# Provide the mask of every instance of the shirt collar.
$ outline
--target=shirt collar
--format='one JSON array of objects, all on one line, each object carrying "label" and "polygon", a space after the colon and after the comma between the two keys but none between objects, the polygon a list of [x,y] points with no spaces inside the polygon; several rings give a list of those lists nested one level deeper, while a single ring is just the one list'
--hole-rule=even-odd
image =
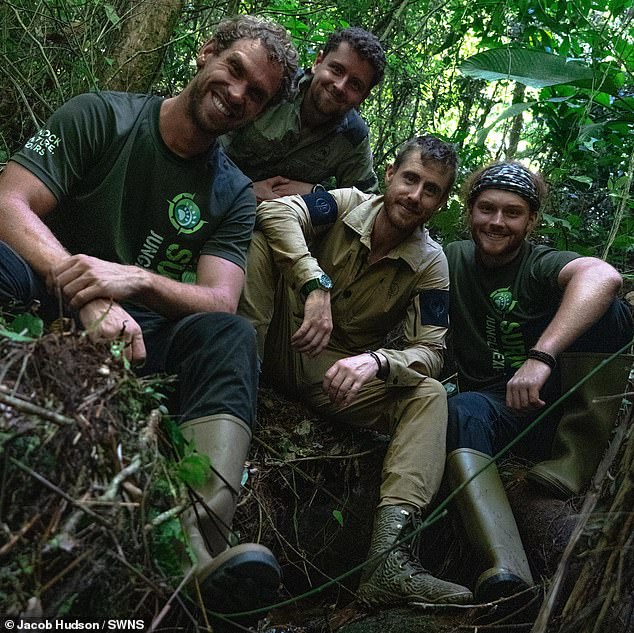
[{"label": "shirt collar", "polygon": [[[428,231],[424,226],[419,226],[412,234],[388,253],[387,257],[394,259],[401,259],[408,264],[413,271],[418,271],[431,250],[434,250]],[[361,243],[370,250],[371,236],[375,218],[383,206],[384,197],[380,195],[362,203],[354,209],[344,218],[343,222],[360,236]]]}]

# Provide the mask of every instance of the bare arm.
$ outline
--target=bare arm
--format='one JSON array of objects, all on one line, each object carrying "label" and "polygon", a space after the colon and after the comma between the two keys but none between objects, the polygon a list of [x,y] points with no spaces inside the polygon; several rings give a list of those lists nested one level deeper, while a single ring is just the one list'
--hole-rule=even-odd
[{"label": "bare arm", "polygon": [[76,310],[100,296],[120,302],[128,301],[143,305],[170,318],[178,318],[196,312],[228,312],[235,313],[244,280],[244,272],[238,265],[222,258],[203,254],[198,263],[196,284],[188,284],[173,280],[136,266],[118,264],[83,255],[78,255],[68,258],[51,272],[48,284],[60,288],[66,301]]},{"label": "bare arm", "polygon": [[[582,257],[569,262],[559,273],[558,284],[564,291],[560,306],[552,320],[535,345],[536,349],[546,352],[555,358],[602,317],[616,296],[622,284],[621,276],[612,266],[596,258]],[[551,373],[550,368],[541,361],[528,359],[520,368],[507,385],[507,405],[518,410],[539,408],[545,404],[538,395]]]},{"label": "bare arm", "polygon": [[10,161],[0,176],[0,238],[26,259],[38,275],[45,278],[51,266],[58,265],[68,258],[69,254],[41,219],[57,206],[57,199],[42,182],[29,171],[16,163]]},{"label": "bare arm", "polygon": [[[52,211],[57,205],[57,200],[46,186],[30,172],[16,163],[10,161],[0,178],[0,237],[27,261],[39,276],[47,278],[52,267],[63,265],[70,260],[70,255],[44,223],[41,218]],[[140,328],[134,319],[117,303],[103,298],[98,298],[84,304],[79,312],[79,318],[92,340],[99,341],[122,338],[126,344],[125,352],[128,359],[139,363],[145,358],[146,352]]]}]

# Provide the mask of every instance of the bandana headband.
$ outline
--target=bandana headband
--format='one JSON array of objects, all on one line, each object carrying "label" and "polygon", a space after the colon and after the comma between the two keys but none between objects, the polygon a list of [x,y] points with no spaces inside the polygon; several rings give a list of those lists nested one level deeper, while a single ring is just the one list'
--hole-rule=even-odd
[{"label": "bandana headband", "polygon": [[540,207],[540,196],[528,169],[517,163],[502,163],[493,165],[483,171],[472,187],[468,197],[469,206],[471,206],[478,194],[487,189],[499,189],[515,193],[528,202],[531,212],[537,212]]}]

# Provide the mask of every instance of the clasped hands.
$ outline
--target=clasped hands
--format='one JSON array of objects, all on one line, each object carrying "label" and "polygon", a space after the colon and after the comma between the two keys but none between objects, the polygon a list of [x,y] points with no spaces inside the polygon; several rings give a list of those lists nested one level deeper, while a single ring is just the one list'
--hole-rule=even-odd
[{"label": "clasped hands", "polygon": [[67,305],[78,312],[80,320],[91,340],[96,342],[120,339],[124,340],[124,353],[127,359],[134,363],[142,363],[147,355],[140,326],[119,303],[132,297],[140,290],[140,281],[143,271],[137,267],[118,264],[85,255],[73,255],[50,269],[46,281],[49,292],[61,297]]}]

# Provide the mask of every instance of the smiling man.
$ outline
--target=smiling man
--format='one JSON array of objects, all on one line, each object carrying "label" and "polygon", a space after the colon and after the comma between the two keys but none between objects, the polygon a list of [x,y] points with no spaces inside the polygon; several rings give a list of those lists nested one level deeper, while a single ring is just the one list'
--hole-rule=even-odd
[{"label": "smiling man", "polygon": [[[474,173],[464,185],[467,215],[473,239],[451,243],[446,247],[451,283],[451,337],[460,393],[448,399],[447,475],[453,489],[465,483],[535,419],[547,405],[554,402],[611,353],[616,352],[633,339],[632,320],[628,307],[616,298],[622,282],[619,272],[602,260],[531,243],[527,239],[536,224],[546,188],[542,177],[513,161],[494,164]],[[621,401],[621,395],[595,404],[594,397],[620,394],[626,383],[632,359],[618,359],[582,385],[550,419],[546,419],[516,448],[532,459],[552,458],[534,467],[529,476],[563,497],[582,493],[602,456]],[[490,465],[460,492],[455,502],[481,567],[475,586],[475,597],[484,603],[525,589],[534,583],[517,528],[495,465]]]},{"label": "smiling man", "polygon": [[[406,143],[386,173],[386,195],[365,194],[356,189],[336,189],[262,203],[258,208],[256,230],[249,254],[246,285],[238,311],[255,324],[266,376],[274,386],[300,399],[335,424],[349,423],[392,435],[385,460],[368,566],[364,571],[358,597],[368,605],[383,606],[412,603],[466,603],[472,596],[464,587],[433,577],[421,565],[407,542],[392,547],[415,528],[437,492],[443,474],[446,426],[446,394],[436,377],[441,369],[448,318],[448,271],[442,249],[430,237],[423,224],[444,205],[455,178],[457,158],[453,147],[431,136],[420,136]],[[383,347],[387,333],[404,321],[405,349]]]},{"label": "smiling man", "polygon": [[58,317],[60,304],[97,341],[123,340],[127,357],[145,373],[164,372],[178,374],[178,401],[174,410],[184,436],[200,452],[208,456],[213,468],[207,481],[191,493],[196,507],[185,513],[184,524],[197,560],[194,573],[208,607],[219,610],[246,611],[273,597],[280,580],[279,567],[269,549],[252,543],[229,548],[229,533],[255,416],[257,380],[257,354],[251,327],[235,314],[243,284],[246,253],[254,223],[256,202],[249,180],[227,159],[216,140],[219,135],[250,122],[268,106],[286,98],[297,69],[297,55],[285,30],[273,23],[245,16],[222,22],[196,58],[198,72],[182,92],[171,98],[108,92],[80,95],[61,107],[9,162],[0,179],[0,302],[6,312],[35,309],[48,321]]},{"label": "smiling man", "polygon": [[323,50],[319,52],[311,69],[304,72],[299,79],[298,92],[293,100],[276,106],[248,126],[222,137],[221,142],[230,158],[253,180],[258,202],[293,194],[304,194],[329,184],[332,179],[338,188],[354,186],[364,192],[376,192],[378,187],[369,142],[369,130],[356,110],[383,77],[386,60],[381,44],[374,35],[358,27],[351,27],[337,32],[329,37]]}]

